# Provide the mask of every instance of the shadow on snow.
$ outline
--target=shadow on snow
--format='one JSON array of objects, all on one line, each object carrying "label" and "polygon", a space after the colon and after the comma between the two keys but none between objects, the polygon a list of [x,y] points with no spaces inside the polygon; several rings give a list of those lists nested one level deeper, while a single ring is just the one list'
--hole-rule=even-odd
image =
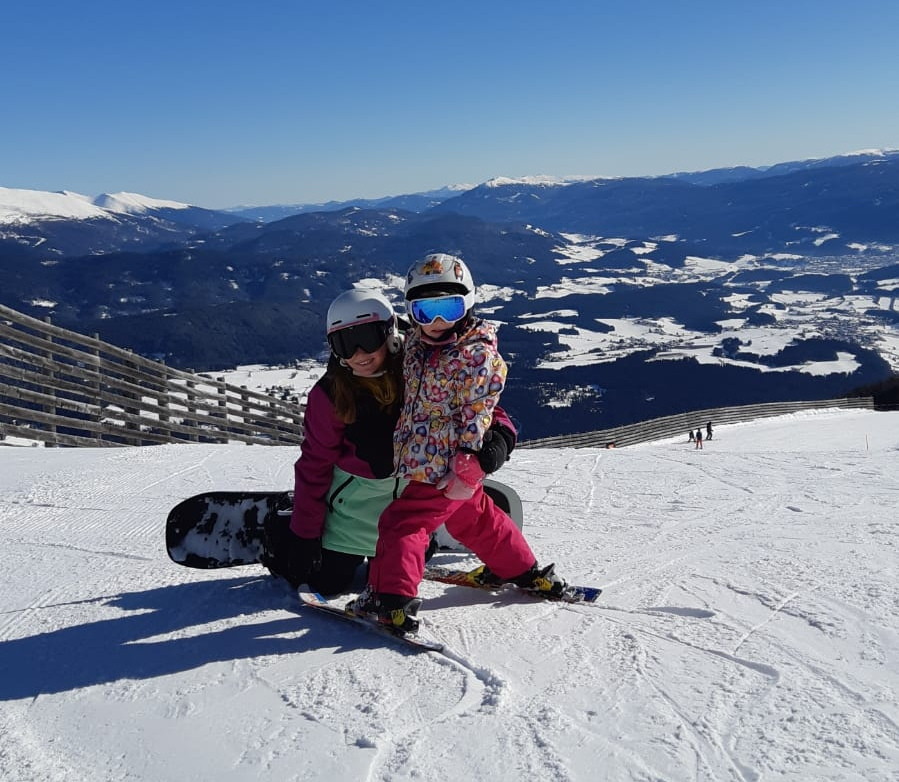
[{"label": "shadow on snow", "polygon": [[[296,654],[337,644],[342,649],[376,648],[383,644],[354,628],[339,627],[327,618],[303,614],[298,601],[284,582],[266,577],[237,578],[181,584],[79,602],[99,603],[135,613],[71,626],[0,643],[0,667],[5,673],[0,684],[0,702],[72,690],[127,679],[146,679],[186,671],[211,663],[271,655]],[[292,616],[253,623],[253,615],[274,610],[291,611]],[[230,620],[235,624],[229,627],[191,631],[205,624]],[[157,639],[175,633],[178,637]],[[307,632],[313,626],[316,634]]]}]

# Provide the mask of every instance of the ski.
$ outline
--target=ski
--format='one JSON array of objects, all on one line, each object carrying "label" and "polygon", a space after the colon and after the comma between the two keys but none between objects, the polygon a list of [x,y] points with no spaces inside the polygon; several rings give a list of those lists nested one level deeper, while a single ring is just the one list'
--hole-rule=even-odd
[{"label": "ski", "polygon": [[417,651],[424,651],[445,652],[444,644],[412,634],[406,634],[394,631],[389,627],[374,620],[363,616],[359,616],[349,613],[339,606],[329,601],[317,593],[300,589],[298,595],[303,605],[315,610],[363,627],[379,634],[390,638]]},{"label": "ski", "polygon": [[598,587],[569,585],[561,596],[552,596],[521,588],[509,583],[500,585],[482,584],[477,579],[484,566],[479,567],[469,571],[444,567],[435,565],[427,565],[423,576],[427,580],[480,589],[494,592],[509,589],[541,599],[557,602],[578,603],[594,603],[603,590]]}]

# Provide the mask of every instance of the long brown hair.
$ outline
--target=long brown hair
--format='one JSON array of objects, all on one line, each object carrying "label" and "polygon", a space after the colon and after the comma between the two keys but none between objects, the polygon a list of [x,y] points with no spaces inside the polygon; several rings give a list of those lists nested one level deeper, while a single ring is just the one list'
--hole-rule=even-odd
[{"label": "long brown hair", "polygon": [[354,375],[348,367],[344,367],[336,356],[332,353],[329,359],[326,374],[331,383],[333,402],[337,416],[346,424],[355,423],[357,415],[357,399],[364,394],[370,396],[382,411],[386,411],[400,403],[403,389],[402,376],[402,353],[387,353],[382,374],[376,377],[362,377]]}]

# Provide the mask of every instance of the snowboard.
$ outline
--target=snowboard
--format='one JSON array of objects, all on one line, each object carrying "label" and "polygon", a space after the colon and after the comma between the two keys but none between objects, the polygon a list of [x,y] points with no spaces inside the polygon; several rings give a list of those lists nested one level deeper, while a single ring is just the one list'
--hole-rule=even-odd
[{"label": "snowboard", "polygon": [[172,508],[166,520],[166,548],[171,560],[183,566],[205,569],[224,568],[254,564],[264,564],[266,557],[266,528],[289,524],[292,511],[292,492],[233,492],[221,491],[196,495],[182,501]]},{"label": "snowboard", "polygon": [[594,603],[601,593],[603,589],[593,586],[587,586],[569,585],[561,596],[552,596],[518,587],[510,583],[499,585],[481,584],[476,577],[483,568],[483,565],[470,571],[449,568],[433,565],[426,565],[423,576],[427,580],[480,589],[493,592],[507,590],[513,590],[540,599],[556,602],[579,603]]},{"label": "snowboard", "polygon": [[405,645],[416,651],[429,651],[442,652],[446,649],[443,644],[424,637],[420,635],[404,633],[392,630],[389,626],[379,623],[373,619],[348,613],[345,609],[329,601],[317,593],[305,591],[301,588],[297,593],[304,606],[365,628]]},{"label": "snowboard", "polygon": [[[275,552],[271,551],[267,541],[280,539],[278,533],[290,523],[294,493],[289,491],[273,492],[244,492],[216,491],[193,496],[178,503],[168,513],[165,531],[167,552],[172,561],[182,566],[204,569],[226,568],[254,564],[264,564],[274,558]],[[496,505],[509,514],[519,528],[524,524],[521,499],[512,488],[491,479],[485,479],[484,488]],[[442,526],[434,535],[440,549],[466,551]]]}]

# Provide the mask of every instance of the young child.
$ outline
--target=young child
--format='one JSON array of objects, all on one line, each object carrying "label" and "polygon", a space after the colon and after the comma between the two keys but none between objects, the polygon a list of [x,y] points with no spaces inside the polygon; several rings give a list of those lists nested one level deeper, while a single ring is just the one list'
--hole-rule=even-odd
[{"label": "young child", "polygon": [[346,609],[360,615],[372,615],[402,632],[415,632],[419,625],[416,615],[421,602],[416,596],[424,569],[424,554],[431,532],[445,522],[447,531],[486,563],[482,579],[490,583],[512,582],[524,588],[559,595],[567,584],[555,575],[553,564],[540,568],[530,547],[511,518],[495,506],[482,487],[484,473],[477,456],[490,438],[489,428],[506,376],[506,364],[498,352],[494,327],[473,313],[475,287],[465,262],[451,255],[435,252],[412,266],[407,275],[405,298],[414,327],[407,339],[403,364],[404,400],[394,437],[395,476],[409,481],[402,493],[380,514],[376,557],[371,561],[368,587]]}]

